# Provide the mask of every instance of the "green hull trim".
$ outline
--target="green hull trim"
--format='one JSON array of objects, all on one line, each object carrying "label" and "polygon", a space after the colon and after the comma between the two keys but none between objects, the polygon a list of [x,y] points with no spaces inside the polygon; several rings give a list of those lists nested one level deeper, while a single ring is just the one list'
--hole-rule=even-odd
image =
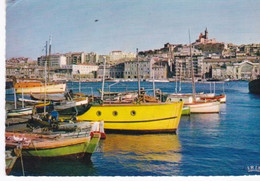
[{"label": "green hull trim", "polygon": [[185,105],[182,110],[182,115],[190,115],[191,114],[190,111],[190,107],[188,106],[186,107]]},{"label": "green hull trim", "polygon": [[95,152],[95,151],[100,139],[100,135],[99,137],[93,137],[89,142],[89,140],[83,143],[79,144],[72,145],[68,146],[61,147],[48,149],[23,149],[22,151],[22,155],[28,157],[48,158],[63,157],[67,157],[77,155],[76,158],[82,157],[86,154],[88,154],[90,155]]}]

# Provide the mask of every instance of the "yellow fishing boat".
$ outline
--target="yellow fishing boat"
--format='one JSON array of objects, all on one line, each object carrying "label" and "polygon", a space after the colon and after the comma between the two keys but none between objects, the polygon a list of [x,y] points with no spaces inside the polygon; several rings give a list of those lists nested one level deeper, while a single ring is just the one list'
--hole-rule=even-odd
[{"label": "yellow fishing boat", "polygon": [[182,112],[183,102],[176,102],[172,103],[153,103],[131,104],[114,104],[92,105],[84,114],[77,116],[77,121],[104,121],[104,127],[107,132],[126,132],[135,133],[144,132],[142,133],[151,132],[153,133],[158,132],[174,132],[177,130]]}]

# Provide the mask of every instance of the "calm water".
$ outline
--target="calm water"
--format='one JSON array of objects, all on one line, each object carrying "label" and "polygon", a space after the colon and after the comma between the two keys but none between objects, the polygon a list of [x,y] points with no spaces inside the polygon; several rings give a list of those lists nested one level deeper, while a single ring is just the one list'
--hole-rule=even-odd
[{"label": "calm water", "polygon": [[[248,93],[248,82],[240,81],[242,82],[231,82],[225,83],[225,92],[227,95],[227,103],[221,105],[221,114],[215,114],[192,115],[189,117],[182,117],[179,127],[178,134],[158,134],[136,135],[107,134],[107,139],[101,141],[97,151],[92,156],[91,163],[83,163],[79,161],[58,161],[48,162],[44,161],[32,163],[24,163],[25,171],[25,175],[38,176],[48,175],[51,176],[178,176],[195,176],[199,175],[203,176],[214,175],[251,175],[260,174],[260,172],[248,172],[248,166],[260,166],[260,96],[254,95]],[[101,83],[81,83],[82,88],[82,92],[98,94],[97,88],[101,89]],[[136,89],[135,81],[111,86],[111,91],[120,90],[118,91],[130,90]],[[156,88],[160,88],[165,92],[174,92],[174,83],[156,83]],[[209,84],[196,84],[197,92],[210,92]],[[18,160],[11,174],[18,176],[22,175],[20,161]],[[191,92],[191,84],[182,84],[182,92]],[[141,86],[151,90],[152,83],[142,82]],[[216,84],[216,93],[222,93],[222,84]],[[68,83],[69,87],[78,87],[78,83]],[[108,86],[113,83],[106,83],[106,90],[108,90]]]}]

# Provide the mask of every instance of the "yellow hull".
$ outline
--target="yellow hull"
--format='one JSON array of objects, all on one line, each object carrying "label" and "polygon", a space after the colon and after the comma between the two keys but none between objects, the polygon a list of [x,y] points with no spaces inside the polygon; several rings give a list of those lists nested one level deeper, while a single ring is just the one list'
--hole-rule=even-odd
[{"label": "yellow hull", "polygon": [[78,121],[104,121],[104,127],[106,131],[110,131],[137,132],[174,132],[177,130],[182,112],[183,102],[176,102],[174,103],[160,103],[138,104],[127,104],[107,105],[93,105],[88,111],[81,115],[77,117]]},{"label": "yellow hull", "polygon": [[[43,86],[39,87],[32,87],[18,88],[16,89],[16,93],[21,94],[22,94],[22,92],[25,94],[29,94],[33,93],[36,94],[41,94],[45,93],[45,87]],[[46,92],[47,94],[56,93],[64,93],[66,88],[66,84],[54,84],[52,85],[47,85],[46,88]]]}]

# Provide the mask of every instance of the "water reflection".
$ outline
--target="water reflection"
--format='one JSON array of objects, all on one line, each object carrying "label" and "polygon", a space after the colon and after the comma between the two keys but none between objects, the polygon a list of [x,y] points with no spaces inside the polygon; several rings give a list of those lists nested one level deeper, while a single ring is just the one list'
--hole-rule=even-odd
[{"label": "water reflection", "polygon": [[178,138],[178,135],[172,134],[159,134],[137,135],[108,134],[107,139],[100,143],[100,148],[104,155],[104,157],[110,158],[114,158],[114,160],[117,164],[121,164],[123,167],[127,168],[129,172],[124,174],[129,175],[138,175],[138,173],[145,173],[149,175],[177,175],[179,171],[178,166],[181,160],[182,156],[180,152],[181,150],[181,145]]},{"label": "water reflection", "polygon": [[[25,173],[25,176],[83,176],[96,175],[96,169],[92,161],[84,162],[85,161],[73,160],[52,160],[38,159],[40,160],[34,159],[24,159],[23,161]],[[10,175],[19,176],[23,176],[22,171],[21,162],[19,158],[16,162],[14,167]]]}]

